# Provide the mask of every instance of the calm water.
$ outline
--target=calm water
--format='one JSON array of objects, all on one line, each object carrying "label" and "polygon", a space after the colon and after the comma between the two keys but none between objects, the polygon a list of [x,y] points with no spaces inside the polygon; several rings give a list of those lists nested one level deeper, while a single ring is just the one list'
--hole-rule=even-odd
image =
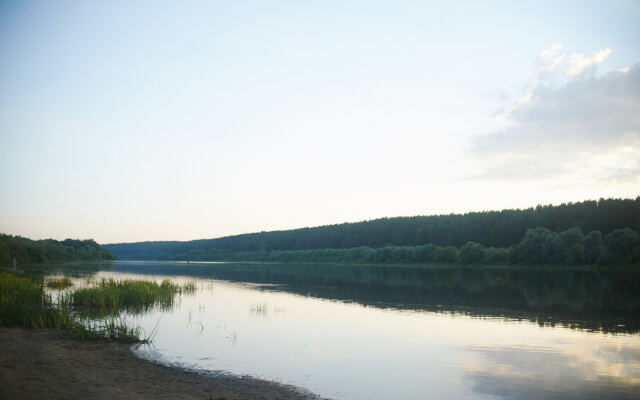
[{"label": "calm water", "polygon": [[336,399],[513,398],[640,398],[640,339],[638,317],[640,310],[640,273],[604,271],[448,268],[434,269],[321,265],[197,264],[143,262],[119,262],[111,264],[65,266],[63,273],[78,277],[79,284],[89,275],[95,277],[196,280],[199,289],[195,295],[183,295],[172,310],[128,317],[148,332],[158,325],[153,347],[141,347],[136,352],[139,356],[192,368],[259,377],[301,387],[322,396]]}]

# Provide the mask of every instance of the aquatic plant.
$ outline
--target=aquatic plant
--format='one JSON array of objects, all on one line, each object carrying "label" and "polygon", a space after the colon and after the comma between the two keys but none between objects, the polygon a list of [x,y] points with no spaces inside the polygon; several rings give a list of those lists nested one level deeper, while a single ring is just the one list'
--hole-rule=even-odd
[{"label": "aquatic plant", "polygon": [[61,278],[51,278],[46,281],[45,286],[49,288],[56,289],[65,289],[69,287],[73,286],[73,283],[69,277],[63,277]]},{"label": "aquatic plant", "polygon": [[106,320],[89,320],[84,323],[74,325],[72,329],[68,329],[69,333],[81,339],[100,340],[105,340],[109,342],[113,341],[129,343],[142,342],[148,342],[150,339],[141,339],[141,328],[128,326],[127,323],[117,318],[111,318]]},{"label": "aquatic plant", "polygon": [[20,277],[7,273],[0,273],[0,326],[35,328],[45,328],[61,330],[81,339],[96,339],[110,341],[133,342],[140,341],[138,329],[127,326],[124,322],[113,319],[105,321],[90,323],[81,320],[78,316],[73,314],[68,301],[68,296],[62,295],[58,304],[54,304],[49,296],[45,293],[43,282],[35,281],[30,278]]},{"label": "aquatic plant", "polygon": [[197,286],[195,281],[190,281],[181,286],[181,292],[188,294],[191,294],[196,292],[197,290]]},{"label": "aquatic plant", "polygon": [[34,282],[30,279],[16,276],[8,273],[0,273],[0,325],[5,326],[22,326],[32,328],[46,328],[55,326],[58,322],[62,322],[62,316],[52,310],[50,306],[50,299],[45,293],[41,283]]},{"label": "aquatic plant", "polygon": [[[55,303],[45,291],[43,282],[7,273],[0,273],[0,326],[18,326],[30,328],[48,328],[62,330],[81,339],[96,339],[125,342],[149,341],[155,333],[153,332],[144,339],[140,340],[141,330],[129,326],[119,317],[123,311],[134,312],[142,312],[154,305],[158,305],[162,308],[172,306],[176,293],[193,293],[197,288],[195,282],[189,282],[182,286],[174,284],[169,280],[164,280],[159,284],[154,281],[147,281],[103,279],[99,281],[91,282],[91,286],[61,293]],[[48,279],[45,286],[57,288],[68,287],[73,284],[69,278]]]},{"label": "aquatic plant", "polygon": [[260,303],[258,304],[253,304],[250,309],[251,313],[252,313],[259,316],[267,316],[269,307],[267,303]]},{"label": "aquatic plant", "polygon": [[174,284],[167,280],[162,281],[160,285],[153,281],[124,280],[118,281],[111,279],[103,279],[92,286],[78,289],[72,292],[70,301],[72,305],[77,306],[106,308],[150,306],[156,304],[167,307],[172,305],[176,294],[183,291],[188,292],[195,291],[195,285],[186,289],[179,285]]}]

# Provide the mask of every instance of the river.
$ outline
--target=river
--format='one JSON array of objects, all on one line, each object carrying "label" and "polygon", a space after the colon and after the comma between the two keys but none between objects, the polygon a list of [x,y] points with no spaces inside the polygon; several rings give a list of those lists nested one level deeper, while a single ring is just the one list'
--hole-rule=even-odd
[{"label": "river", "polygon": [[336,399],[426,399],[637,398],[640,391],[640,272],[628,269],[575,267],[558,268],[496,267],[409,267],[303,264],[139,262],[122,261],[111,263],[87,263],[67,265],[47,273],[72,276],[80,286],[87,278],[144,279],[170,279],[177,282],[196,281],[197,293],[181,296],[171,309],[154,309],[141,315],[124,316],[147,333],[155,332],[152,345],[138,347],[134,352],[141,357],[187,368],[225,374],[248,375],[299,387],[321,396]]}]

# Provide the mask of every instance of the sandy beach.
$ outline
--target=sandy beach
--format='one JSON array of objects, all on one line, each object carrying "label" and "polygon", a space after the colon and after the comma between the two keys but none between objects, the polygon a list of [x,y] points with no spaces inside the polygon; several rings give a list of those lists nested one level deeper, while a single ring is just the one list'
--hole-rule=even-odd
[{"label": "sandy beach", "polygon": [[4,399],[200,399],[309,399],[318,397],[275,383],[249,378],[212,376],[157,364],[137,358],[131,351],[128,345],[74,340],[59,332],[48,330],[30,330],[18,328],[0,328],[0,397]]}]

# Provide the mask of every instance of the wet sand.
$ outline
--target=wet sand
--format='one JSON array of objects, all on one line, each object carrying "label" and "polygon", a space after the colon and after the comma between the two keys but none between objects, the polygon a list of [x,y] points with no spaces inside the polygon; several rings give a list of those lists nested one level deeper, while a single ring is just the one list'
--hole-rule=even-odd
[{"label": "wet sand", "polygon": [[137,358],[127,345],[77,340],[69,338],[62,333],[49,330],[31,330],[16,328],[0,328],[0,398],[7,399],[203,399],[280,399],[284,400],[313,399],[317,397],[277,383],[248,378],[216,376],[165,366]]}]

